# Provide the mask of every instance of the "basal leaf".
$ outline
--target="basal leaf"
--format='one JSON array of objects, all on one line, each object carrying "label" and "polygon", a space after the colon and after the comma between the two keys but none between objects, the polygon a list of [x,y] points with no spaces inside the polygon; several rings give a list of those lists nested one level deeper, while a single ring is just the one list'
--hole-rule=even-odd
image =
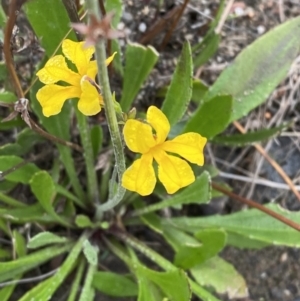
[{"label": "basal leaf", "polygon": [[16,230],[13,230],[12,235],[13,233],[13,237],[14,249],[15,250],[18,257],[22,257],[26,255],[27,253],[26,245],[26,241],[24,237]]},{"label": "basal leaf", "polygon": [[275,136],[280,133],[283,129],[287,128],[288,124],[282,124],[282,125],[274,128],[266,129],[262,129],[255,132],[248,132],[244,134],[236,134],[224,136],[217,136],[213,138],[213,142],[216,143],[226,145],[240,146],[258,142],[269,139]]},{"label": "basal leaf", "polygon": [[248,291],[246,283],[244,279],[235,269],[231,264],[219,257],[213,257],[207,261],[191,269],[191,273],[198,283],[202,286],[213,287],[215,291],[221,294],[228,294],[229,299],[244,298],[248,298]]},{"label": "basal leaf", "polygon": [[51,300],[52,296],[57,289],[63,282],[65,279],[74,268],[79,255],[82,249],[83,243],[86,239],[86,235],[82,235],[70,252],[67,258],[59,268],[57,272],[53,276],[42,282],[29,291],[24,294],[18,301],[30,301],[34,300],[45,301]]},{"label": "basal leaf", "polygon": [[[257,241],[260,241],[266,244],[271,244],[295,247],[300,246],[300,233],[294,229],[258,210],[252,209],[224,216],[217,216],[197,218],[185,217],[173,218],[169,221],[166,220],[162,222],[167,225],[169,223],[181,229],[194,233],[204,228],[213,227],[219,227],[225,230],[230,238],[231,233],[240,235],[249,241],[250,246],[252,238],[256,247]],[[267,207],[295,222],[300,223],[300,212],[290,212],[274,204],[269,204]]]},{"label": "basal leaf", "polygon": [[[140,217],[141,221],[150,228],[158,233],[162,233],[162,229],[160,219],[156,214],[152,213],[148,213],[141,216]],[[145,203],[141,198],[137,198],[133,203],[135,209],[141,209],[146,207]]]},{"label": "basal leaf", "polygon": [[94,274],[93,285],[96,289],[104,293],[104,294],[116,297],[124,297],[137,296],[138,292],[137,284],[131,280],[126,276],[110,272],[105,272],[99,271]]},{"label": "basal leaf", "polygon": [[54,257],[63,253],[67,251],[71,248],[71,244],[67,244],[63,246],[50,247],[30,254],[15,260],[6,262],[0,262],[0,281],[2,282],[7,280],[12,279],[22,273],[30,270],[38,266]]},{"label": "basal leaf", "polygon": [[98,262],[98,247],[95,246],[90,243],[88,239],[86,239],[83,244],[83,252],[86,258],[88,263],[91,265],[97,266]]},{"label": "basal leaf", "polygon": [[69,226],[69,223],[58,215],[55,211],[53,205],[53,201],[56,194],[56,190],[55,185],[52,178],[51,177],[46,171],[40,171],[36,173],[35,173],[33,177],[31,178],[30,183],[31,190],[39,202],[46,212],[58,221],[67,226]]},{"label": "basal leaf", "polygon": [[201,241],[202,245],[201,246],[181,245],[177,251],[175,257],[175,264],[180,267],[186,269],[190,269],[198,264],[202,263],[218,254],[224,247],[226,242],[226,233],[221,230],[203,230],[196,233],[195,236],[197,238]]},{"label": "basal leaf", "polygon": [[203,99],[204,96],[208,90],[208,88],[204,83],[199,80],[193,80],[192,89],[192,95],[191,100],[199,104]]},{"label": "basal leaf", "polygon": [[42,232],[36,235],[30,239],[27,245],[28,248],[31,249],[39,248],[50,244],[61,244],[65,243],[69,241],[66,237],[62,237],[50,232],[46,231],[44,232]]},{"label": "basal leaf", "polygon": [[[300,48],[300,42],[295,32],[299,31],[300,17],[297,17],[282,24],[273,29],[258,39],[240,53],[233,63],[223,71],[206,95],[204,101],[207,101],[221,94],[231,94],[234,100],[231,115],[229,121],[233,121],[247,115],[247,113],[265,101],[269,95],[281,81],[285,78],[288,71]],[[195,114],[198,115],[198,111],[201,110],[201,105]]]},{"label": "basal leaf", "polygon": [[195,68],[197,68],[203,65],[215,54],[218,49],[220,41],[220,35],[215,33],[216,32],[212,31],[204,38],[204,40],[200,42],[199,46],[196,45],[197,49],[197,54],[194,55],[194,64]]},{"label": "basal leaf", "polygon": [[16,95],[14,93],[6,91],[1,91],[0,94],[0,100],[1,102],[12,103],[16,101],[17,99]]},{"label": "basal leaf", "polygon": [[137,269],[138,273],[155,283],[170,300],[179,301],[189,301],[191,297],[191,294],[186,274],[181,270],[177,269],[172,271],[166,272],[158,272],[148,269],[141,265],[139,265]]},{"label": "basal leaf", "polygon": [[196,132],[207,138],[211,138],[223,131],[227,126],[231,117],[232,111],[232,97],[228,95],[218,95],[213,97],[208,101],[201,104],[198,109],[192,117],[187,123],[184,132]]},{"label": "basal leaf", "polygon": [[[70,20],[64,6],[62,1],[58,0],[52,0],[50,5],[43,0],[36,0],[34,1],[27,1],[23,7],[24,10],[29,21],[37,36],[41,38],[40,40],[41,44],[45,51],[48,57],[52,56],[57,47],[60,43],[65,37],[70,28]],[[76,36],[72,30],[68,38],[73,39],[71,40],[76,40]]]},{"label": "basal leaf", "polygon": [[179,192],[173,196],[167,199],[152,205],[146,206],[145,208],[137,209],[135,213],[137,214],[148,213],[172,206],[184,204],[198,203],[197,204],[210,202],[209,201],[211,197],[210,177],[208,172],[203,172],[191,185],[184,189]]},{"label": "basal leaf", "polygon": [[182,52],[178,62],[169,87],[168,88],[166,96],[162,106],[162,110],[167,117],[171,125],[171,126],[177,123],[182,117],[186,110],[188,104],[191,99],[192,93],[192,78],[193,66],[191,50],[189,42],[185,42],[183,46]]},{"label": "basal leaf", "polygon": [[105,7],[107,12],[113,12],[114,14],[112,22],[113,27],[116,28],[120,21],[122,14],[123,6],[123,2],[120,0],[111,0],[105,2]]},{"label": "basal leaf", "polygon": [[94,275],[97,269],[97,264],[90,264],[86,273],[84,282],[79,299],[79,301],[94,301],[95,290],[92,286],[92,283]]},{"label": "basal leaf", "polygon": [[154,285],[151,281],[150,281],[145,277],[140,275],[138,276],[138,280],[139,288],[138,297],[137,301],[153,301],[162,300],[165,298],[159,290],[158,287]]},{"label": "basal leaf", "polygon": [[145,47],[139,44],[135,43],[127,44],[125,57],[124,80],[122,93],[122,97],[120,103],[124,112],[127,112],[130,108],[135,97],[153,68],[157,60],[159,55],[155,49],[151,46]]},{"label": "basal leaf", "polygon": [[[6,179],[10,181],[19,183],[28,184],[29,181],[33,174],[39,171],[38,167],[32,163],[28,163],[24,165],[23,165],[19,168],[17,168],[4,177]],[[0,169],[2,172],[12,168],[15,167],[25,161],[21,158],[16,156],[0,156]]]}]

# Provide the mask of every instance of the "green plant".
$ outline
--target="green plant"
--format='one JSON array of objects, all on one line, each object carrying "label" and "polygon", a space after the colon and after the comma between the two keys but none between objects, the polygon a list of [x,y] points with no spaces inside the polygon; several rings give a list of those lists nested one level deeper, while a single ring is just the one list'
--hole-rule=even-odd
[{"label": "green plant", "polygon": [[[0,94],[1,101],[15,110],[1,125],[0,130],[15,128],[20,129],[15,143],[5,144],[0,149],[1,182],[0,187],[0,229],[12,246],[1,246],[0,279],[0,300],[8,300],[13,295],[16,285],[29,277],[27,273],[56,258],[54,273],[45,278],[37,277],[40,282],[29,289],[19,300],[49,300],[68,283],[65,300],[94,300],[96,290],[115,297],[132,297],[140,301],[173,300],[190,300],[192,295],[206,301],[218,300],[214,295],[214,291],[240,297],[248,296],[246,283],[231,264],[218,257],[218,253],[228,244],[243,248],[259,248],[272,244],[299,247],[300,214],[286,211],[274,205],[261,206],[246,200],[249,205],[257,208],[225,216],[167,218],[158,213],[163,209],[178,210],[182,205],[208,203],[213,195],[220,193],[231,194],[228,190],[212,181],[217,172],[210,166],[196,167],[193,171],[176,156],[167,156],[170,163],[158,176],[170,194],[180,189],[175,195],[168,195],[156,182],[152,165],[153,157],[160,166],[166,166],[161,150],[175,153],[174,141],[179,145],[188,145],[191,153],[179,152],[181,156],[193,163],[203,165],[202,149],[207,139],[212,143],[239,145],[256,142],[273,136],[286,126],[240,135],[225,136],[221,133],[231,124],[262,103],[284,77],[299,48],[299,40],[294,33],[300,25],[300,17],[286,22],[256,41],[239,55],[233,64],[224,71],[210,88],[193,79],[193,56],[198,66],[204,63],[213,55],[220,38],[215,29],[223,10],[223,1],[217,18],[202,43],[191,48],[187,41],[184,45],[169,86],[159,92],[164,98],[161,109],[150,107],[148,114],[153,114],[155,122],[147,115],[148,124],[137,121],[134,110],[129,111],[139,90],[158,60],[158,53],[153,47],[136,44],[127,44],[125,52],[125,68],[120,63],[120,53],[116,54],[113,63],[123,76],[122,96],[119,104],[111,93],[107,74],[105,44],[113,32],[106,31],[95,1],[86,0],[86,10],[94,23],[89,27],[79,27],[95,45],[95,62],[90,62],[92,50],[84,62],[94,70],[80,73],[78,61],[73,60],[80,75],[79,81],[71,63],[67,68],[61,55],[53,58],[62,42],[65,55],[70,58],[73,54],[65,54],[78,46],[74,31],[69,30],[70,16],[75,12],[58,0],[52,0],[51,7],[44,9],[45,0],[33,0],[23,5],[24,12],[45,50],[45,58],[37,74],[46,87],[33,78],[32,86],[26,95],[38,122],[33,120],[12,63],[8,46],[6,46],[6,67],[13,79],[16,96],[7,90]],[[138,163],[144,178],[149,177],[150,187],[133,186],[130,181],[137,183],[142,176],[137,171],[127,179],[124,147],[122,139],[123,127],[125,140],[130,149],[145,156],[143,146],[134,146],[130,135],[140,137],[130,129],[145,127],[150,133],[147,148],[149,162]],[[170,247],[169,254],[163,256],[134,235],[134,229],[140,227]],[[100,112],[100,104],[104,107],[109,133],[107,137],[99,123],[91,127],[86,116]],[[122,261],[127,269],[125,274],[105,269],[107,256],[114,256]],[[103,20],[117,26],[122,9],[122,1],[107,1],[107,9],[115,8],[116,13]],[[12,0],[10,18],[6,20],[5,45],[10,39],[15,11],[19,2]],[[100,150],[108,168],[100,176],[95,170],[95,162]],[[179,174],[178,181],[189,179],[174,188],[169,182],[178,165],[189,177]],[[74,101],[63,104],[64,100],[52,96],[63,89],[68,98],[78,97],[86,102],[82,105]],[[33,148],[41,143],[46,146],[46,138],[55,144],[32,159]],[[197,103],[197,109],[188,117],[185,110],[191,100]],[[31,224],[30,238],[25,237],[25,224]],[[79,132],[79,139],[71,120],[75,116]],[[55,66],[55,82],[50,75],[49,66]],[[73,86],[55,85],[59,80],[68,82]],[[149,203],[148,199],[141,196],[152,194],[154,202]],[[95,28],[102,31],[102,36],[93,36]],[[16,190],[20,188],[25,197],[17,197]],[[99,86],[94,79],[97,63]],[[104,146],[113,150],[113,155],[104,151]],[[157,149],[157,140],[165,148]],[[187,141],[198,146],[195,151]],[[227,276],[220,280],[220,271]],[[142,113],[138,111],[138,118],[144,119]],[[168,121],[173,130],[169,135]],[[124,187],[142,194],[126,191]],[[80,145],[69,141],[80,140]],[[47,263],[47,273],[52,268]],[[155,129],[155,137],[149,124]],[[165,121],[156,124],[156,119]],[[72,43],[70,50],[65,46]],[[115,48],[120,48],[115,40]],[[161,139],[161,129],[165,133]],[[170,140],[165,142],[168,133]]]}]

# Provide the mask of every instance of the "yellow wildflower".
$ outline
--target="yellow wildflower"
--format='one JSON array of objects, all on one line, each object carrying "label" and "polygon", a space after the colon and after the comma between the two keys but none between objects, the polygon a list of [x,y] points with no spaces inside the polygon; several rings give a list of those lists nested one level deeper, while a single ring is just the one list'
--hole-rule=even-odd
[{"label": "yellow wildflower", "polygon": [[[64,102],[68,99],[75,98],[79,98],[78,104],[78,108],[83,114],[88,116],[97,114],[101,109],[101,103],[103,106],[103,100],[96,87],[90,82],[93,82],[97,73],[97,65],[95,60],[91,61],[91,58],[94,52],[94,47],[84,48],[84,42],[75,42],[67,39],[62,42],[62,51],[64,55],[57,55],[49,59],[43,68],[36,73],[40,81],[46,85],[37,91],[37,98],[41,105],[43,110],[43,114],[47,117],[60,113]],[[77,69],[77,73],[68,68],[65,57],[73,63],[74,63]],[[107,65],[113,60],[114,54],[105,61]],[[64,86],[55,84],[60,81],[69,84]]]},{"label": "yellow wildflower", "polygon": [[129,119],[125,125],[123,131],[126,144],[131,151],[142,154],[141,158],[136,160],[125,172],[122,178],[122,186],[131,191],[135,191],[141,195],[148,195],[153,192],[156,182],[155,172],[152,164],[154,159],[158,164],[158,177],[166,189],[169,194],[175,193],[178,189],[189,185],[195,181],[194,173],[188,163],[184,160],[176,156],[167,154],[167,152],[177,154],[190,162],[201,166],[204,162],[203,149],[206,143],[207,139],[196,133],[191,132],[180,135],[171,140],[166,141],[170,128],[169,121],[162,111],[152,105],[147,112],[147,124],[137,120]]}]

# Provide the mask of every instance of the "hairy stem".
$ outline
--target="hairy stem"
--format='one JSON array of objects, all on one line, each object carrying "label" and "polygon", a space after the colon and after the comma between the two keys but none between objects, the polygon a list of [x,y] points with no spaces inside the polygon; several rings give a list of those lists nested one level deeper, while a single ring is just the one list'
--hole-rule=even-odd
[{"label": "hairy stem", "polygon": [[[121,185],[121,179],[123,174],[125,170],[125,161],[122,141],[120,133],[113,101],[111,92],[109,82],[107,67],[105,63],[106,57],[105,43],[104,39],[100,39],[95,46],[95,54],[97,62],[98,70],[98,78],[100,83],[105,109],[106,117],[110,134],[115,157],[115,162],[117,170],[118,176],[118,185],[115,193],[112,194],[113,198],[109,199],[106,203],[98,206],[97,208],[96,217],[101,216],[101,212],[109,210],[113,208],[122,200],[125,193],[125,189]],[[86,3],[88,10],[89,14],[92,14],[96,16],[96,18],[100,19],[100,13],[97,1],[91,0],[87,0]]]}]

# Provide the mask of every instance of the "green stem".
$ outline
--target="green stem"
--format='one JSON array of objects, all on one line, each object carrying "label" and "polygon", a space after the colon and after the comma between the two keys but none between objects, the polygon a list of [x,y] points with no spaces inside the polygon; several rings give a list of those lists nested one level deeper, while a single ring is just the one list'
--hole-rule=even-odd
[{"label": "green stem", "polygon": [[21,202],[0,192],[0,201],[2,201],[2,202],[7,204],[8,205],[19,208],[21,207],[25,207],[26,205]]},{"label": "green stem", "polygon": [[92,205],[99,203],[99,195],[97,181],[96,170],[95,172],[94,156],[89,127],[87,121],[87,117],[80,112],[76,109],[76,113],[81,140],[84,151],[84,156],[86,165],[87,179],[87,183],[88,199],[89,203],[94,204]]},{"label": "green stem", "polygon": [[[113,208],[122,200],[126,190],[121,186],[121,182],[122,176],[126,168],[122,141],[120,133],[113,101],[109,83],[109,79],[107,69],[105,62],[106,58],[105,42],[104,39],[100,39],[98,43],[95,46],[95,54],[97,62],[98,70],[98,79],[100,83],[105,108],[105,112],[115,157],[115,162],[117,170],[118,176],[118,184],[117,191],[113,194],[113,198],[109,199],[106,203],[98,206],[97,207],[96,217],[101,215],[101,212],[109,210]],[[89,13],[95,15],[98,20],[101,17],[97,1],[93,0],[87,0],[86,3]]]}]

